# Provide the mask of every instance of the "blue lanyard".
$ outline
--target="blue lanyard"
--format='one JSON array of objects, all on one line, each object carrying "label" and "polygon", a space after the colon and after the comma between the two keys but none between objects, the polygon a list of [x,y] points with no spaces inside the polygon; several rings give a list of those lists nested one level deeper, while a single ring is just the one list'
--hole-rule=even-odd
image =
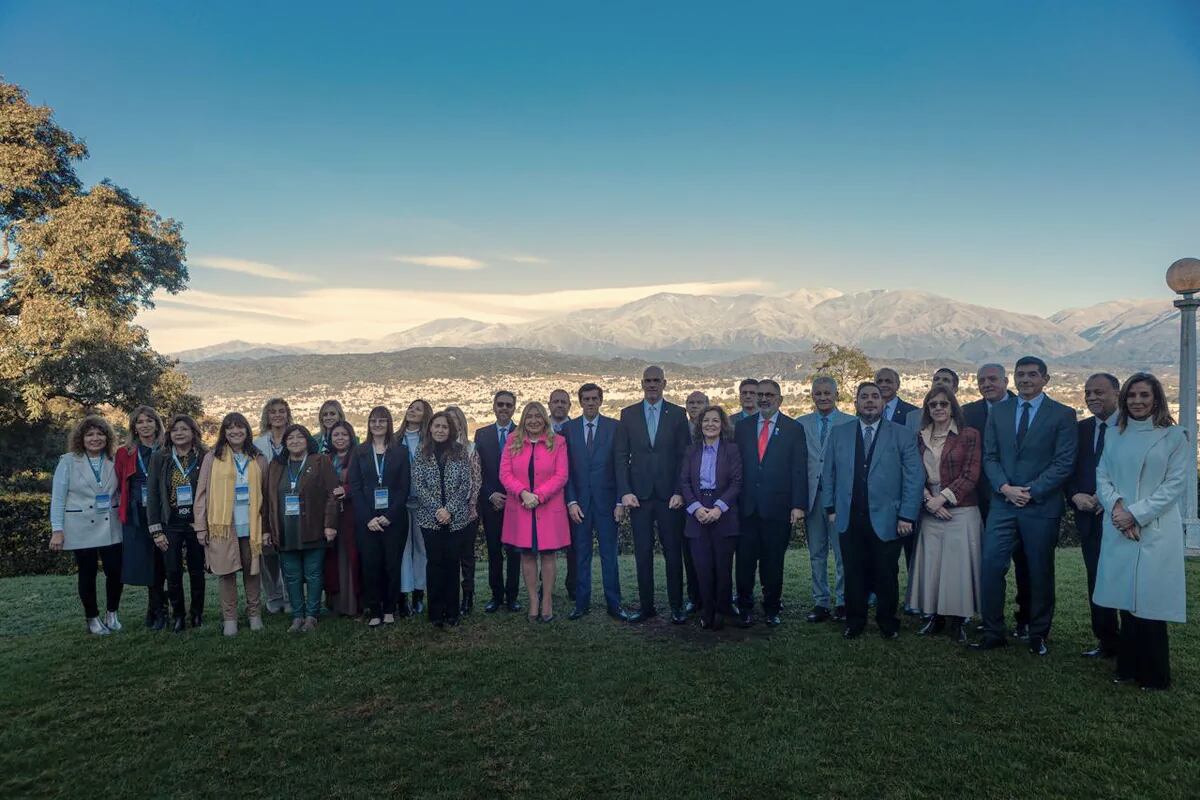
[{"label": "blue lanyard", "polygon": [[189,480],[191,474],[195,469],[198,463],[198,459],[193,459],[191,464],[185,472],[178,458],[177,452],[172,448],[172,458],[177,469],[184,480]]},{"label": "blue lanyard", "polygon": [[382,454],[377,454],[373,453],[377,475],[377,485],[382,486],[382,479],[384,467],[386,460],[386,451]]},{"label": "blue lanyard", "polygon": [[270,447],[272,454],[272,458],[276,458],[283,452],[284,448],[284,444],[282,441],[277,448],[274,442],[273,438],[269,438],[268,443]]},{"label": "blue lanyard", "polygon": [[[148,469],[143,458],[140,445],[135,445],[138,466],[142,478],[148,478]],[[151,451],[152,455],[154,451],[152,447]]]},{"label": "blue lanyard", "polygon": [[249,458],[244,455],[236,455],[235,453],[234,458],[235,467],[239,476],[244,478],[245,477],[249,462]]},{"label": "blue lanyard", "polygon": [[307,453],[300,464],[299,470],[293,473],[292,466],[292,462],[288,460],[288,472],[291,489],[293,492],[297,486],[298,479],[303,472],[307,461]]},{"label": "blue lanyard", "polygon": [[99,466],[98,468],[90,456],[87,456],[88,463],[99,487],[102,483],[102,475],[103,469],[106,459],[106,457],[102,454],[99,460]]}]

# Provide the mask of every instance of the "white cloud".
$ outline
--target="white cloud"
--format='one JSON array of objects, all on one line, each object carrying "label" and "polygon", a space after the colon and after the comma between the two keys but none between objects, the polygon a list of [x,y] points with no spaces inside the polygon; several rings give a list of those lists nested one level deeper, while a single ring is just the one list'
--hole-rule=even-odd
[{"label": "white cloud", "polygon": [[689,294],[729,294],[766,290],[767,284],[754,280],[708,283],[696,282],[541,292],[473,293],[344,287],[321,287],[303,290],[297,295],[269,299],[240,295],[226,295],[190,290],[176,296],[156,295],[157,308],[141,313],[137,321],[148,329],[155,348],[169,353],[235,339],[263,343],[286,344],[322,339],[378,338],[441,318],[464,317],[488,323],[517,323],[588,308],[610,308],[662,292]]},{"label": "white cloud", "polygon": [[430,255],[428,256],[397,256],[392,259],[399,262],[452,270],[477,270],[486,267],[486,263],[476,259],[462,256],[448,255]]},{"label": "white cloud", "polygon": [[503,259],[514,263],[525,264],[544,264],[549,263],[549,260],[538,256],[523,254],[514,254],[512,255],[502,256]]},{"label": "white cloud", "polygon": [[266,263],[243,259],[214,256],[198,256],[188,259],[189,266],[197,266],[205,268],[231,272],[294,283],[311,283],[316,282],[316,278],[283,269]]}]

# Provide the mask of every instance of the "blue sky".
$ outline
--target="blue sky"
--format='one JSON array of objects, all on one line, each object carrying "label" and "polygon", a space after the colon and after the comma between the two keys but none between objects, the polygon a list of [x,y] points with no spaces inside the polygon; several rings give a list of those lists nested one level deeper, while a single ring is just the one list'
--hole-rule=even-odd
[{"label": "blue sky", "polygon": [[186,227],[193,290],[143,317],[158,348],[173,350],[234,338],[279,342],[381,335],[445,315],[511,321],[558,310],[618,303],[666,286],[685,291],[912,288],[1038,315],[1113,298],[1169,296],[1161,276],[1174,258],[1200,254],[1200,91],[1200,3],[1175,0],[1132,2],[580,3],[52,3],[6,0],[0,3],[0,70],[87,142],[93,154],[80,171],[88,181],[110,177]]}]

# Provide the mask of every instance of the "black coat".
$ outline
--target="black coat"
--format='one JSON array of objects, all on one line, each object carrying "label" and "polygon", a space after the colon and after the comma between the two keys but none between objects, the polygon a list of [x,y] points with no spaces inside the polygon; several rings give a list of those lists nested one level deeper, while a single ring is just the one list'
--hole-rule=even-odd
[{"label": "black coat", "polygon": [[807,510],[809,506],[808,489],[808,449],[806,436],[802,426],[795,420],[779,412],[762,462],[758,457],[758,428],[759,414],[739,421],[735,430],[735,441],[742,458],[742,476],[743,486],[739,500],[740,514],[745,517],[753,515],[780,521],[789,520],[791,509]]},{"label": "black coat", "polygon": [[634,494],[640,500],[658,499],[665,502],[675,493],[683,456],[690,444],[688,417],[683,408],[663,400],[654,445],[650,444],[643,401],[627,407],[621,411],[614,448],[618,500],[626,494]]},{"label": "black coat", "polygon": [[[368,441],[352,449],[348,470],[348,479],[356,524],[359,531],[365,531],[368,521],[382,514],[388,519],[392,531],[406,530],[408,522],[407,506],[411,477],[411,459],[407,447],[402,438],[398,438],[388,447],[384,457],[382,484],[377,473],[375,455],[372,444]],[[376,510],[374,506],[374,491],[381,486],[388,489],[388,509]]]},{"label": "black coat", "polygon": [[[492,423],[476,430],[474,436],[475,451],[479,459],[481,472],[481,486],[478,498],[478,507],[481,514],[488,512],[495,513],[489,498],[494,493],[507,494],[500,481],[499,474],[501,455],[496,424]],[[510,423],[511,428],[509,433],[510,437],[516,430],[516,423]]]}]

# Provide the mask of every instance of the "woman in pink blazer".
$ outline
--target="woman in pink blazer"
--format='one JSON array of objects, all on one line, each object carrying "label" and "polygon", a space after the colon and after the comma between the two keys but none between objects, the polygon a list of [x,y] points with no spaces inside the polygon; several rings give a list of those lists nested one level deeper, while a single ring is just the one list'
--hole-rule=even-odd
[{"label": "woman in pink blazer", "polygon": [[[519,424],[509,437],[501,455],[500,479],[507,496],[503,522],[502,542],[520,551],[522,570],[529,596],[530,621],[550,622],[554,619],[551,588],[555,585],[557,552],[570,544],[570,530],[563,492],[568,478],[568,461],[565,438],[554,433],[545,408],[539,402],[530,402],[523,409]],[[542,583],[548,590],[538,597],[539,567]]]}]

